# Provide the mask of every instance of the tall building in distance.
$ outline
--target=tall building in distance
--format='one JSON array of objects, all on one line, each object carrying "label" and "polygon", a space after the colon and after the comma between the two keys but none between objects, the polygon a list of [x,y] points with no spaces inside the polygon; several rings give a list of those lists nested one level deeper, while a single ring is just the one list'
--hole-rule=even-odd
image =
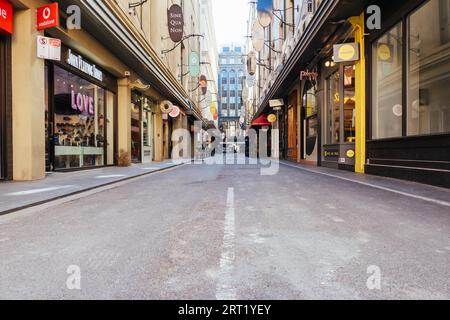
[{"label": "tall building in distance", "polygon": [[225,133],[226,137],[233,137],[241,134],[241,128],[239,120],[243,106],[242,96],[243,86],[245,79],[245,61],[244,57],[245,51],[244,46],[240,44],[229,44],[221,46],[219,56],[219,95],[220,99],[219,108],[219,128]]}]

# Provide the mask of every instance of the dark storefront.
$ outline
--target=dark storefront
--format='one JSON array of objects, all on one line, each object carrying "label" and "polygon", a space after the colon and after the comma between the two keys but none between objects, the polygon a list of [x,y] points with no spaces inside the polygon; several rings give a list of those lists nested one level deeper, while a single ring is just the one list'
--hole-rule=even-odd
[{"label": "dark storefront", "polygon": [[11,124],[12,124],[11,91],[11,40],[10,36],[4,35],[0,35],[0,180],[5,179],[12,179],[12,137],[11,133],[12,129]]},{"label": "dark storefront", "polygon": [[47,170],[71,170],[111,165],[115,164],[116,104],[116,79],[101,70],[80,55],[67,48],[63,47],[62,62],[46,62],[46,69],[46,166]]},{"label": "dark storefront", "polygon": [[382,12],[396,12],[384,21],[382,30],[373,34],[368,38],[366,54],[367,64],[367,120],[368,133],[366,173],[382,175],[450,187],[450,92],[449,88],[450,76],[450,0],[435,0],[419,1],[415,0],[400,4],[386,3],[382,8]]},{"label": "dark storefront", "polygon": [[325,98],[323,111],[322,124],[324,129],[322,139],[323,144],[322,151],[322,165],[325,166],[353,171],[355,170],[355,146],[356,136],[355,113],[356,109],[355,94],[355,65],[352,63],[340,63],[334,64],[331,59],[324,62],[323,69],[323,80],[322,84],[325,92]]}]

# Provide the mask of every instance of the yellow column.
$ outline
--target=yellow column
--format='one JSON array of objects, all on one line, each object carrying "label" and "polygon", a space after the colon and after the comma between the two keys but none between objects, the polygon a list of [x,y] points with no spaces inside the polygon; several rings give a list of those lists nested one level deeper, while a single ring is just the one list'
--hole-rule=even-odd
[{"label": "yellow column", "polygon": [[353,25],[356,42],[360,44],[360,60],[356,64],[356,69],[355,73],[356,79],[355,95],[356,103],[356,159],[355,172],[360,173],[365,173],[366,143],[366,114],[365,103],[366,99],[365,86],[365,52],[364,29],[365,24],[364,13],[360,14],[362,15],[349,18],[349,22]]},{"label": "yellow column", "polygon": [[36,14],[34,9],[15,10],[14,21],[14,34],[12,38],[12,114],[13,154],[13,180],[24,181],[41,179],[45,177],[45,87],[44,60],[36,58],[36,39],[40,33],[36,31]]},{"label": "yellow column", "polygon": [[123,78],[118,80],[118,95],[117,99],[118,103],[118,120],[117,118],[118,126],[118,143],[119,161],[119,165],[124,166],[128,166],[131,162],[131,91],[129,87],[129,78]]}]

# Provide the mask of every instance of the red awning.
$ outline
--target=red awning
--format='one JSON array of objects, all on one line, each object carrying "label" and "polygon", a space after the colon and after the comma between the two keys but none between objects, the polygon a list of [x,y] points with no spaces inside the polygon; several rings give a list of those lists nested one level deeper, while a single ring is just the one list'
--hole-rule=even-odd
[{"label": "red awning", "polygon": [[267,119],[267,115],[262,115],[260,116],[252,122],[252,126],[271,126],[271,124]]}]

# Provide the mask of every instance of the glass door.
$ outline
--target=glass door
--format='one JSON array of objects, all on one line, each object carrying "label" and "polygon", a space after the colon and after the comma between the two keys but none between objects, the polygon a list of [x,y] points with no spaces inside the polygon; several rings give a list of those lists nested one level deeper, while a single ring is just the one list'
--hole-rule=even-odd
[{"label": "glass door", "polygon": [[133,163],[142,163],[142,125],[141,127],[142,119],[142,96],[135,93],[132,94],[131,113],[131,159]]}]

